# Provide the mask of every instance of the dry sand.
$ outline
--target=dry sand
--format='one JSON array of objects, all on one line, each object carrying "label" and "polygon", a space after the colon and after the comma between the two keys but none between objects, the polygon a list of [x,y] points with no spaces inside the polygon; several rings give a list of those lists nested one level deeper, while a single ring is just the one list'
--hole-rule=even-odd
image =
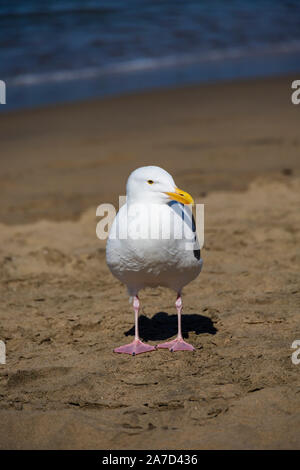
[{"label": "dry sand", "polygon": [[[290,103],[290,85],[292,77],[186,88],[1,115],[0,226],[0,336],[7,344],[7,364],[0,367],[0,448],[198,449],[225,448],[300,448],[300,366],[291,363],[291,343],[300,337],[299,318],[300,165],[299,108]],[[196,348],[196,353],[159,351],[134,357],[115,355],[111,349],[132,339],[133,331],[133,314],[124,288],[109,272],[105,262],[105,244],[95,237],[95,208],[102,202],[116,202],[118,194],[124,194],[126,178],[133,168],[150,163],[160,165],[172,173],[178,185],[193,194],[198,202],[205,202],[205,247],[203,251],[204,267],[200,277],[185,289],[183,327],[184,335]],[[175,297],[171,291],[158,289],[142,291],[141,337],[153,345],[176,335]]]}]

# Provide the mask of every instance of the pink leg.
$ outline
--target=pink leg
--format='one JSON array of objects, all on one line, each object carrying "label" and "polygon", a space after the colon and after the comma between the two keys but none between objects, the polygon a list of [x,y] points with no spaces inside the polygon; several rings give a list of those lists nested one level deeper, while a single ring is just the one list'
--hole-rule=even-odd
[{"label": "pink leg", "polygon": [[157,348],[168,349],[172,352],[185,350],[194,351],[195,349],[194,347],[183,340],[181,328],[181,321],[182,303],[181,294],[179,293],[175,304],[176,306],[178,317],[178,334],[176,339],[168,342],[163,343],[158,345]]},{"label": "pink leg", "polygon": [[135,296],[133,302],[133,306],[135,314],[135,338],[133,342],[129,344],[114,349],[114,352],[118,353],[129,354],[134,356],[141,353],[148,352],[152,351],[156,349],[154,346],[148,345],[142,342],[139,338],[138,323],[138,319],[139,309],[140,305],[138,296]]}]

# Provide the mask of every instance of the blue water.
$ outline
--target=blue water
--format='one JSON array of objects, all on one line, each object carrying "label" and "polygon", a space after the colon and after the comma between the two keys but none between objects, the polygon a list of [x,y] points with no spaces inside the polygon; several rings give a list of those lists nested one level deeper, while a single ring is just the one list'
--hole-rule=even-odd
[{"label": "blue water", "polygon": [[123,0],[98,1],[94,0],[2,0],[0,4],[0,79],[5,80],[7,87],[7,109],[45,104],[120,93],[159,86],[170,86],[216,80],[279,74],[300,71],[300,1],[286,0],[199,0]]}]

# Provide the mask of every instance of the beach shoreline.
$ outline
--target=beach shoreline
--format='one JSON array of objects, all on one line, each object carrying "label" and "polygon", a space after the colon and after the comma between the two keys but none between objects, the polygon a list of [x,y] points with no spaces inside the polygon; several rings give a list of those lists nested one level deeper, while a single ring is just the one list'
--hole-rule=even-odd
[{"label": "beach shoreline", "polygon": [[2,153],[0,176],[2,195],[0,203],[0,221],[11,224],[26,223],[43,218],[60,220],[76,218],[86,209],[104,202],[117,203],[117,196],[125,193],[126,178],[133,169],[141,165],[157,164],[169,170],[177,179],[178,185],[189,188],[196,198],[213,190],[234,189],[245,190],[250,181],[261,174],[279,174],[287,168],[292,168],[295,174],[299,174],[298,143],[298,108],[291,103],[291,83],[297,76],[283,77],[236,81],[166,90],[156,90],[149,92],[29,110],[15,111],[0,114],[0,133]]}]

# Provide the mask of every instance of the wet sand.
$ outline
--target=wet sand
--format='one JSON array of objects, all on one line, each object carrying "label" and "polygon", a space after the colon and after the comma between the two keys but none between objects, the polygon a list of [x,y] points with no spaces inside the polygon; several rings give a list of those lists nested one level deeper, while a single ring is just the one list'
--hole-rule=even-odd
[{"label": "wet sand", "polygon": [[[7,346],[7,365],[0,365],[0,448],[69,449],[73,448],[128,449],[300,448],[300,366],[291,362],[291,343],[300,337],[299,320],[300,162],[299,107],[292,105],[290,99],[292,77],[198,86],[4,114],[0,115],[1,158],[0,179],[0,337]],[[118,194],[124,194],[127,176],[135,168],[145,164],[158,164],[170,172],[177,184],[205,205],[205,246],[202,252],[204,266],[201,275],[184,290],[183,334],[196,348],[196,353],[159,351],[134,357],[113,354],[111,349],[133,338],[133,315],[125,289],[109,272],[105,262],[105,243],[95,237],[96,207],[103,202],[117,203]],[[175,337],[177,324],[173,292],[161,288],[142,291],[141,337],[151,345]]]}]

